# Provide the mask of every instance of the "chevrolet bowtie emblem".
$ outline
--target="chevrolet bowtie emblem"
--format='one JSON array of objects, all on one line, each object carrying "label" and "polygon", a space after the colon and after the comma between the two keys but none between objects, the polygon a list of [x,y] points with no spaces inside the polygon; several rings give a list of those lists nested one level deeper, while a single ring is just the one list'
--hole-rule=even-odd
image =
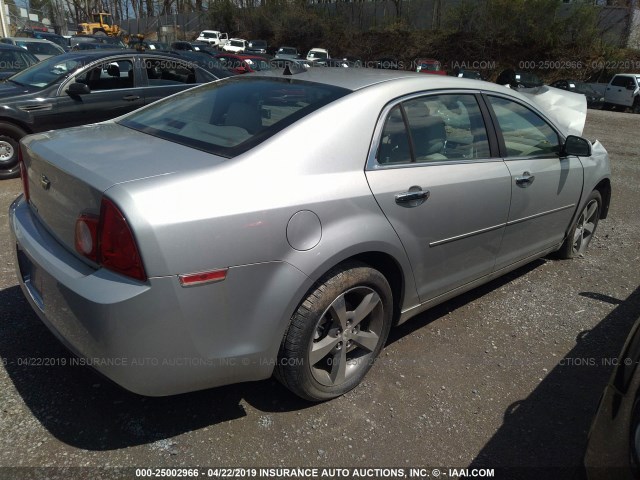
[{"label": "chevrolet bowtie emblem", "polygon": [[41,173],[40,182],[41,187],[45,190],[47,190],[50,188],[51,184],[51,182],[46,175],[42,174]]}]

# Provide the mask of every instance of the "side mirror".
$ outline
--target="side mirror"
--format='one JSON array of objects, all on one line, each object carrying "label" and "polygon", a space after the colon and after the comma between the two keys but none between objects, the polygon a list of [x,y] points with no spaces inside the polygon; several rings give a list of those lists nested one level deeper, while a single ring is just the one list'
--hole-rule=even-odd
[{"label": "side mirror", "polygon": [[587,157],[591,156],[591,143],[587,140],[581,137],[570,135],[566,138],[566,140],[562,150],[562,156],[576,156]]},{"label": "side mirror", "polygon": [[637,88],[636,87],[634,84],[631,84],[627,85],[626,89],[632,91],[633,91]]},{"label": "side mirror", "polygon": [[69,85],[67,92],[70,95],[82,95],[91,93],[91,91],[88,85],[84,84],[85,83],[74,82]]}]

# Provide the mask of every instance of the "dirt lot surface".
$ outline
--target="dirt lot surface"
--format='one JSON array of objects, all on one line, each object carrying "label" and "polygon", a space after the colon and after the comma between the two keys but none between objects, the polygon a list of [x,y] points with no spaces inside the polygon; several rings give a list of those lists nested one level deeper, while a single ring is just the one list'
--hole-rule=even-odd
[{"label": "dirt lot surface", "polygon": [[[601,222],[587,257],[570,261],[543,259],[436,308],[395,329],[380,358],[361,386],[343,397],[318,405],[299,401],[273,380],[237,385],[168,398],[143,398],[118,388],[88,368],[77,366],[26,366],[23,359],[68,359],[72,357],[30,310],[16,283],[6,211],[21,189],[19,179],[0,182],[0,360],[0,480],[46,476],[43,472],[5,467],[283,467],[306,466],[331,467],[425,467],[462,468],[474,465],[490,467],[565,467],[546,476],[531,468],[520,471],[531,478],[570,478],[581,461],[589,425],[612,368],[609,360],[617,357],[629,329],[640,313],[640,159],[640,116],[613,112],[589,111],[585,137],[600,139],[610,153],[613,170],[613,200],[608,220]],[[95,469],[73,469],[64,478],[97,478]],[[61,470],[49,470],[49,478]]]}]

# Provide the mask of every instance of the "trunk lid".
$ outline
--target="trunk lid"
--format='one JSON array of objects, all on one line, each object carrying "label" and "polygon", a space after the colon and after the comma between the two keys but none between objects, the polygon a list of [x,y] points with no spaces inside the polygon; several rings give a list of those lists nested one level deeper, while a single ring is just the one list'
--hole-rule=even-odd
[{"label": "trunk lid", "polygon": [[25,137],[22,149],[24,161],[28,173],[31,208],[50,233],[71,251],[75,251],[75,222],[82,213],[99,215],[101,200],[104,192],[114,185],[187,171],[209,168],[225,159],[142,133],[112,122],[102,124],[42,133]]}]

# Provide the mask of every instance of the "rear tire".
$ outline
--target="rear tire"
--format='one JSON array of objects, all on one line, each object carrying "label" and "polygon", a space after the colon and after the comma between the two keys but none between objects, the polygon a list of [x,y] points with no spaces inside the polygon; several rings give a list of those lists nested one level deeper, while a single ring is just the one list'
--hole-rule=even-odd
[{"label": "rear tire", "polygon": [[558,256],[563,259],[569,259],[584,255],[592,239],[598,224],[602,207],[602,199],[598,190],[593,190],[589,196],[583,209],[570,230],[562,246],[558,252]]},{"label": "rear tire", "polygon": [[386,341],[392,322],[392,292],[386,278],[378,271],[360,263],[352,262],[336,268],[325,275],[298,308],[282,341],[275,373],[276,378],[298,396],[311,401],[324,401],[340,396],[357,386],[369,370]]},{"label": "rear tire", "polygon": [[0,122],[0,179],[6,179],[15,178],[20,175],[20,170],[18,162],[18,157],[19,143],[20,139],[26,135],[26,132],[17,126],[4,122]]}]

